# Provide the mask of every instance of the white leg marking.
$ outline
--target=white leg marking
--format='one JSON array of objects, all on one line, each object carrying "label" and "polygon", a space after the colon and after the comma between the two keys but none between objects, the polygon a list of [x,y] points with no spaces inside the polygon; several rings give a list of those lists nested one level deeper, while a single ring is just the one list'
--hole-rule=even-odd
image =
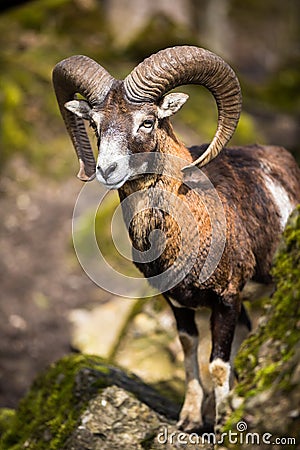
[{"label": "white leg marking", "polygon": [[227,396],[229,392],[230,388],[229,384],[231,367],[229,362],[224,362],[222,359],[218,358],[211,362],[209,366],[209,370],[211,375],[214,387],[216,407],[216,422],[218,422],[220,405]]},{"label": "white leg marking", "polygon": [[190,430],[200,428],[203,424],[202,415],[201,411],[203,398],[203,391],[200,380],[197,353],[199,337],[197,336],[191,336],[186,333],[180,333],[179,335],[184,354],[184,358],[186,381],[186,387],[185,400],[180,415],[180,419],[177,425],[185,430]]}]

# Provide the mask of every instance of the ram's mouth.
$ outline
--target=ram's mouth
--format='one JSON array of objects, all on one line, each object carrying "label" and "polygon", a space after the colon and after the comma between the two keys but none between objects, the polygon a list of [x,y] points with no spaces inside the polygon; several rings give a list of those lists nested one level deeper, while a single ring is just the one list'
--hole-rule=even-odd
[{"label": "ram's mouth", "polygon": [[121,188],[129,178],[129,176],[126,176],[120,180],[113,181],[109,182],[110,181],[105,181],[102,179],[97,178],[100,183],[104,185],[107,189],[112,190]]}]

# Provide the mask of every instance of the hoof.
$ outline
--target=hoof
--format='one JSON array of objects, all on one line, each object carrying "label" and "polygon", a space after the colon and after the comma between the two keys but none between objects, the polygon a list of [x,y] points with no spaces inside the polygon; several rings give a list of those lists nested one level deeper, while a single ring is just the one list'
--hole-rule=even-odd
[{"label": "hoof", "polygon": [[185,419],[180,419],[177,423],[177,428],[187,433],[197,432],[196,430],[202,429],[203,423],[199,423],[198,421],[193,421],[188,418],[183,418]]},{"label": "hoof", "polygon": [[177,423],[177,427],[181,430],[187,433],[195,433],[199,435],[201,435],[204,433],[213,433],[214,431],[214,424],[212,423],[207,423],[200,421],[191,420],[189,417],[184,417],[186,418],[180,419]]}]

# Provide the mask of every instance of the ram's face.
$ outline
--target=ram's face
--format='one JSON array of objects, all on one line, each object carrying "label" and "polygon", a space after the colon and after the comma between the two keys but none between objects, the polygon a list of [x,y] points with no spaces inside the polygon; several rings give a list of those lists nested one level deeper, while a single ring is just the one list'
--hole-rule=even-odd
[{"label": "ram's face", "polygon": [[128,179],[133,179],[145,172],[147,168],[146,158],[131,157],[136,154],[153,152],[159,150],[159,131],[163,125],[163,120],[177,111],[188,98],[186,94],[169,94],[157,105],[153,103],[147,103],[133,104],[126,100],[119,90],[112,90],[101,105],[92,107],[85,101],[79,99],[66,103],[67,108],[81,118],[88,120],[97,137],[98,155],[96,166],[96,176],[98,180],[110,189],[119,189]]},{"label": "ram's face", "polygon": [[143,170],[147,168],[136,167],[137,159],[131,156],[138,153],[146,153],[154,151],[157,145],[157,129],[158,125],[157,108],[155,105],[147,105],[143,104],[138,107],[135,105],[130,105],[122,98],[114,99],[112,95],[99,111],[92,113],[92,121],[94,129],[97,135],[98,145],[98,154],[96,170],[97,179],[109,188],[119,188],[129,179],[133,178]]}]

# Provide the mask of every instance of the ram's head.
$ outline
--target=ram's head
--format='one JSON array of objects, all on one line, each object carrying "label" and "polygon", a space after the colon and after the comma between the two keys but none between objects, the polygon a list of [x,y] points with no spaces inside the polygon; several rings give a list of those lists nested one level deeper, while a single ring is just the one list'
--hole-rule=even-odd
[{"label": "ram's head", "polygon": [[[131,154],[158,151],[162,148],[164,132],[172,133],[168,118],[179,110],[189,97],[184,93],[167,93],[178,86],[186,84],[200,84],[210,90],[215,98],[218,109],[218,126],[214,137],[210,145],[203,155],[195,161],[193,165],[203,166],[216,156],[230,139],[237,125],[241,109],[241,96],[239,83],[233,70],[221,58],[206,50],[197,47],[181,46],[162,50],[142,62],[122,81],[114,79],[107,71],[96,62],[85,56],[73,56],[62,61],[55,66],[53,73],[53,82],[60,109],[80,162],[79,178],[84,181],[89,181],[95,176],[109,188],[120,188],[127,180],[135,177],[136,169],[130,162]],[[99,154],[96,164],[83,120],[88,120],[96,134]],[[85,99],[76,99],[76,94],[81,94]]]}]

